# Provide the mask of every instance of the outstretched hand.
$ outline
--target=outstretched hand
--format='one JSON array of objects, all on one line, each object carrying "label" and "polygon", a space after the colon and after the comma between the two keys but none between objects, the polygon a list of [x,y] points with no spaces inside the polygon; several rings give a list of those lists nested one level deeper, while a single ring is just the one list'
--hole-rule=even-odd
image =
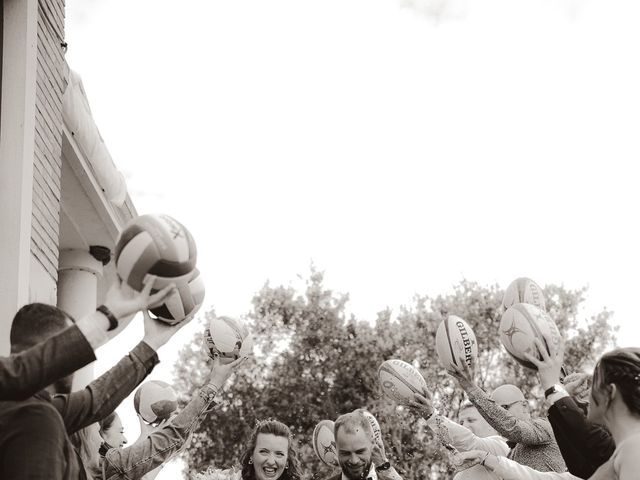
[{"label": "outstretched hand", "polygon": [[155,424],[152,423],[150,424],[143,420],[142,416],[138,413],[137,416],[139,421],[140,431],[140,435],[134,444],[139,442],[145,439],[150,435],[156,431],[161,429],[172,421],[175,416],[175,414],[170,417]]},{"label": "outstretched hand", "polygon": [[209,382],[219,389],[223,387],[228,378],[245,362],[248,357],[244,356],[230,363],[222,364],[220,357],[217,356],[213,358],[213,364],[209,378]]},{"label": "outstretched hand", "polygon": [[575,372],[568,375],[564,380],[564,387],[569,395],[577,398],[582,401],[588,401],[591,387],[590,385],[592,376],[590,374],[582,372]]},{"label": "outstretched hand", "polygon": [[422,394],[414,393],[414,400],[407,403],[408,407],[414,410],[425,419],[429,419],[433,415],[434,411],[433,403],[431,395],[425,390]]},{"label": "outstretched hand", "polygon": [[470,389],[475,386],[474,377],[474,373],[466,362],[464,357],[459,357],[457,365],[452,363],[447,371],[452,377],[456,379],[462,388],[466,391]]},{"label": "outstretched hand", "polygon": [[456,452],[452,457],[453,464],[457,466],[459,470],[464,470],[480,464],[487,456],[487,452],[478,450],[469,450],[471,451],[460,452]]},{"label": "outstretched hand", "polygon": [[564,342],[561,341],[559,345],[555,346],[551,340],[545,338],[545,342],[549,350],[545,346],[539,338],[534,338],[534,345],[537,352],[536,356],[526,353],[524,355],[527,360],[537,367],[541,385],[544,390],[560,382],[564,353]]},{"label": "outstretched hand", "polygon": [[380,466],[388,461],[385,450],[384,446],[381,442],[379,443],[374,440],[372,449],[371,458],[372,463],[376,466]]},{"label": "outstretched hand", "polygon": [[104,303],[114,315],[122,323],[127,317],[135,315],[137,312],[160,305],[175,289],[175,285],[169,285],[153,294],[151,293],[156,277],[150,276],[143,289],[139,292],[134,289],[117,277],[108,290]]}]

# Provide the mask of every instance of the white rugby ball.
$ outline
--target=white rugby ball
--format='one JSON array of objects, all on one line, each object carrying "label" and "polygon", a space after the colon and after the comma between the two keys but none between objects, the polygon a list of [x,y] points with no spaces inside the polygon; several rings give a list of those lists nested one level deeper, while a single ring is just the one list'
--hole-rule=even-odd
[{"label": "white rugby ball", "polygon": [[230,363],[239,358],[251,354],[253,347],[253,339],[247,327],[243,321],[237,318],[222,316],[210,319],[208,326],[204,334],[204,346],[208,355],[212,358],[219,357],[223,364]]},{"label": "white rugby ball", "polygon": [[562,340],[560,333],[553,319],[544,311],[534,305],[523,303],[519,303],[510,307],[503,313],[499,329],[500,338],[506,350],[512,357],[525,367],[536,369],[535,365],[526,360],[524,353],[537,357],[537,351],[533,339],[538,338],[549,351],[545,336],[557,348]]},{"label": "white rugby ball", "polygon": [[377,420],[374,415],[367,411],[368,410],[361,409],[362,414],[368,421],[372,429],[374,441],[381,446],[383,445],[382,440],[382,436],[380,426]]},{"label": "white rugby ball", "polygon": [[451,314],[449,317],[441,322],[436,333],[436,351],[441,365],[446,369],[451,369],[451,365],[461,366],[459,359],[463,358],[465,363],[472,369],[477,361],[478,350],[476,338],[474,333],[470,326],[461,318]]},{"label": "white rugby ball", "polygon": [[542,288],[535,282],[531,279],[526,277],[521,277],[511,282],[505,291],[502,302],[503,311],[507,310],[508,308],[517,303],[522,303],[531,304],[539,308],[544,311],[546,311],[546,304]]},{"label": "white rugby ball", "polygon": [[313,433],[312,440],[313,449],[320,460],[327,465],[332,467],[336,467],[340,464],[338,462],[337,449],[334,432],[334,422],[330,420],[321,420],[316,426]]},{"label": "white rugby ball", "polygon": [[378,373],[379,380],[383,393],[401,405],[414,401],[414,394],[418,393],[422,395],[427,389],[427,385],[425,379],[419,371],[411,365],[399,359],[391,359],[383,362],[379,368]]}]

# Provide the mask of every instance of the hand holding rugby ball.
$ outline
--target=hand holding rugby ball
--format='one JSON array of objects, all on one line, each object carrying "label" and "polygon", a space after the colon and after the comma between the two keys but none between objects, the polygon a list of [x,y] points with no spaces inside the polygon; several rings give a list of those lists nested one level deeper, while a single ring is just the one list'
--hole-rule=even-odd
[{"label": "hand holding rugby ball", "polygon": [[248,356],[252,352],[253,346],[253,340],[249,331],[244,322],[240,319],[223,316],[211,318],[205,331],[204,336],[204,347],[208,355],[212,359],[218,357],[222,364],[228,364],[242,357]]},{"label": "hand holding rugby ball", "polygon": [[440,323],[436,333],[436,351],[441,365],[448,371],[453,370],[453,366],[462,367],[461,358],[469,369],[473,371],[477,362],[478,351],[476,338],[474,333],[470,326],[461,318],[454,315],[451,315]]},{"label": "hand holding rugby ball", "polygon": [[378,374],[379,380],[383,393],[400,405],[409,405],[414,401],[416,393],[423,394],[428,391],[426,382],[421,373],[411,365],[399,359],[391,359],[383,362],[379,367]]},{"label": "hand holding rugby ball", "polygon": [[545,346],[547,353],[551,353],[551,349],[557,350],[563,340],[553,319],[544,311],[534,305],[523,303],[518,303],[507,309],[502,316],[499,331],[501,341],[508,353],[517,361],[525,367],[536,370],[536,366],[527,360],[526,355],[539,356],[534,342],[536,338]]}]

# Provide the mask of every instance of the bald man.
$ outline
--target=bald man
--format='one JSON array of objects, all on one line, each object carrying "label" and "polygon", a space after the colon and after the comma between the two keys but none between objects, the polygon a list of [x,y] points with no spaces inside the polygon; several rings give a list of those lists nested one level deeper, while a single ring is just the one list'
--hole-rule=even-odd
[{"label": "bald man", "polygon": [[546,419],[531,417],[529,404],[521,390],[516,386],[508,384],[500,386],[488,395],[474,383],[473,376],[465,362],[461,361],[463,368],[454,365],[450,373],[459,383],[485,420],[502,436],[507,440],[510,450],[508,458],[539,471],[565,472],[567,468],[555,439],[551,425]]}]

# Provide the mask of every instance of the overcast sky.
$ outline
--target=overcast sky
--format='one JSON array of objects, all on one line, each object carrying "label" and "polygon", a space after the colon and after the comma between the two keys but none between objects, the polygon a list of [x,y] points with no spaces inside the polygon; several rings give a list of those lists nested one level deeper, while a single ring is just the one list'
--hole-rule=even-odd
[{"label": "overcast sky", "polygon": [[[411,303],[414,294],[444,294],[463,278],[505,286],[517,276],[530,276],[540,283],[563,283],[570,288],[590,285],[585,315],[606,307],[615,311],[621,345],[640,345],[636,297],[640,238],[638,226],[639,178],[634,167],[639,157],[640,105],[640,2],[613,0],[423,0],[287,0],[165,1],[67,0],[67,62],[83,79],[95,120],[117,165],[125,174],[138,213],[169,212],[194,233],[207,289],[205,308],[215,307],[219,313],[240,315],[249,311],[251,298],[266,280],[298,286],[312,263],[325,272],[328,287],[351,294],[350,310],[360,319],[372,319],[377,311]],[[161,354],[162,363],[150,377],[169,379],[177,351],[198,329],[189,326]],[[102,372],[140,338],[141,330],[133,328],[127,339],[102,350],[96,370]],[[120,408],[131,441],[138,435],[130,401]],[[176,478],[176,466],[169,466],[158,478]]]}]

